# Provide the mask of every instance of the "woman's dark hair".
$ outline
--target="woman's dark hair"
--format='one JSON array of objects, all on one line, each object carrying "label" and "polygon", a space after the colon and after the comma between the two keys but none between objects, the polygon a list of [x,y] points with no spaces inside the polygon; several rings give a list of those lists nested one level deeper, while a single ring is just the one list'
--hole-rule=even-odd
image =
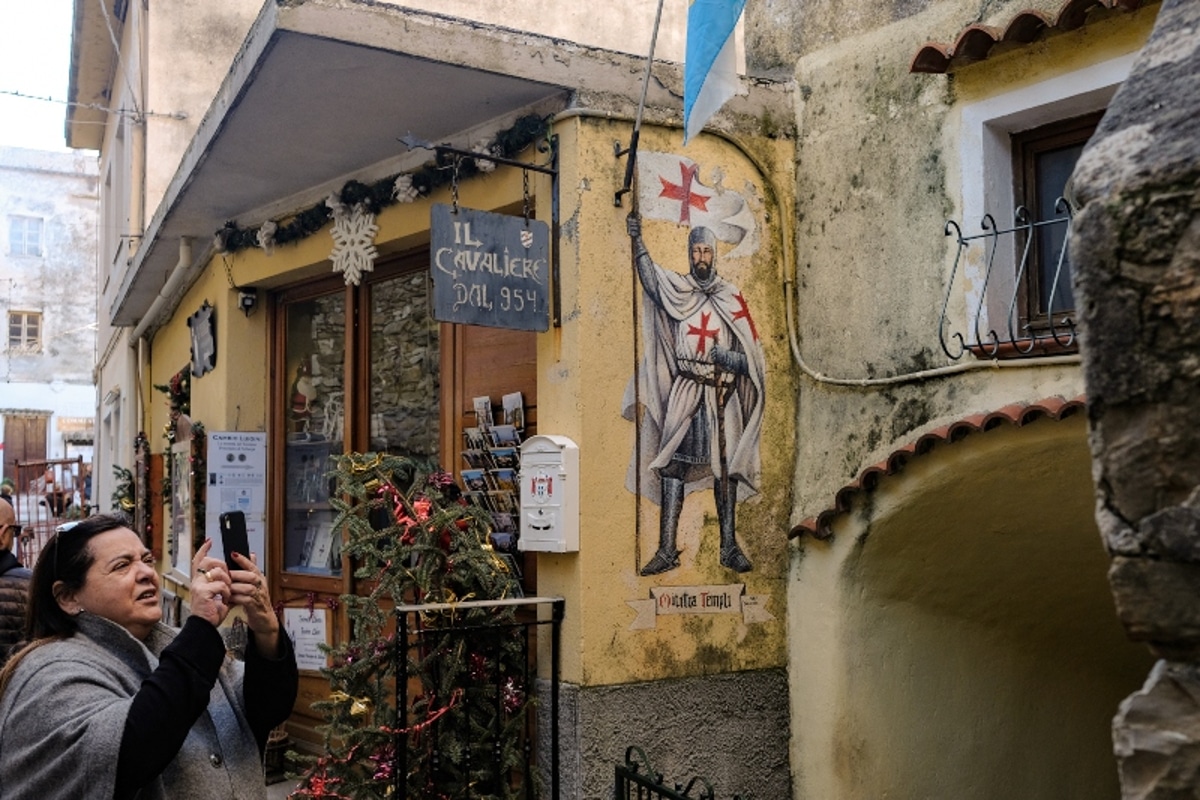
[{"label": "woman's dark hair", "polygon": [[4,693],[20,661],[31,651],[51,641],[71,637],[77,630],[77,622],[58,605],[54,590],[55,583],[61,581],[66,590],[75,591],[81,589],[94,559],[88,544],[92,538],[108,531],[130,526],[125,516],[94,515],[65,529],[59,529],[42,548],[30,580],[24,646],[11,656],[0,672],[0,697]]},{"label": "woman's dark hair", "polygon": [[128,521],[120,515],[94,515],[52,535],[42,548],[31,576],[25,631],[26,642],[47,638],[67,638],[77,631],[77,621],[59,606],[54,589],[55,583],[62,582],[62,591],[75,592],[82,588],[88,571],[95,560],[88,545],[91,539],[102,533],[128,526]]}]

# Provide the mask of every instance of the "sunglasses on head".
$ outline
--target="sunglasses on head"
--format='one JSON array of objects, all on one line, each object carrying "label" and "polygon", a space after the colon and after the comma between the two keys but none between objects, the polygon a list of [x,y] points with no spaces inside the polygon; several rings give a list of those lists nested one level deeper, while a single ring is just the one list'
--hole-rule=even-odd
[{"label": "sunglasses on head", "polygon": [[79,521],[71,521],[60,525],[55,528],[55,539],[53,545],[52,573],[56,580],[58,576],[57,562],[58,560],[58,552],[61,545],[59,541],[62,536],[79,524]]},{"label": "sunglasses on head", "polygon": [[0,530],[9,529],[13,531],[15,536],[19,537],[23,530],[24,526],[21,524],[9,524],[5,525],[0,525]]}]

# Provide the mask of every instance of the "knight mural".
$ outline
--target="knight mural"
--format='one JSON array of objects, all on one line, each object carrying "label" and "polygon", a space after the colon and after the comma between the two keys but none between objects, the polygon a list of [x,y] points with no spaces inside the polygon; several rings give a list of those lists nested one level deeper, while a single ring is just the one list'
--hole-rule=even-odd
[{"label": "knight mural", "polygon": [[[736,503],[757,493],[761,466],[759,445],[765,394],[765,358],[749,308],[739,288],[718,275],[718,234],[706,225],[691,225],[687,241],[687,274],[666,269],[653,261],[642,238],[642,217],[635,212],[627,218],[627,231],[633,242],[634,262],[643,293],[645,345],[638,371],[637,398],[632,384],[623,404],[624,417],[634,420],[638,403],[641,407],[641,492],[661,505],[658,550],[639,572],[644,576],[659,574],[680,566],[677,529],[685,497],[693,491],[713,490],[719,524],[721,565],[741,574],[754,568],[736,539]],[[687,191],[696,191],[694,179]],[[699,205],[707,213],[707,202]]]}]

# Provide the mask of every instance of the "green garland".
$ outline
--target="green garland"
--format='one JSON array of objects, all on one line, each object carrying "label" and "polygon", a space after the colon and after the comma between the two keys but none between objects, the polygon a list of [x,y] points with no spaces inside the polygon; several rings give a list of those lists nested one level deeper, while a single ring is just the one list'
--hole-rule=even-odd
[{"label": "green garland", "polygon": [[[420,196],[428,196],[434,189],[451,181],[455,173],[453,166],[455,158],[460,158],[457,173],[459,180],[471,177],[481,172],[474,159],[458,157],[450,154],[438,154],[437,158],[412,172],[394,174],[369,185],[355,180],[347,182],[338,195],[340,202],[347,206],[363,204],[370,213],[377,215],[382,209],[401,202],[394,196],[394,182],[403,174],[410,175],[413,187]],[[511,159],[532,143],[548,134],[548,119],[535,115],[528,115],[517,119],[512,128],[499,132],[493,142],[486,149],[486,154]],[[278,222],[272,239],[275,244],[285,244],[299,241],[321,230],[332,218],[332,211],[324,201],[295,214],[285,222]],[[241,229],[235,221],[229,221],[215,234],[217,250],[230,253],[259,246],[258,236],[261,226]]]},{"label": "green garland", "polygon": [[135,507],[134,477],[132,471],[117,465],[113,465],[112,469],[115,482],[115,487],[111,495],[112,508],[114,512],[124,513],[132,517]]},{"label": "green garland", "polygon": [[[190,395],[191,373],[190,365],[186,365],[165,384],[153,384],[153,388],[167,395],[169,408],[173,411],[185,415],[190,415]],[[172,444],[175,437],[175,421],[173,417],[164,434]]]}]

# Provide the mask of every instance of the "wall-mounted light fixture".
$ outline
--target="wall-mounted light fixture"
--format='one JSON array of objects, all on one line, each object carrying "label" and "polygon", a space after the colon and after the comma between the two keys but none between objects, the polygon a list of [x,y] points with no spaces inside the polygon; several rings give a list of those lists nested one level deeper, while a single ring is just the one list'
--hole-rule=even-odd
[{"label": "wall-mounted light fixture", "polygon": [[253,287],[238,287],[238,304],[240,308],[247,317],[253,312],[257,305],[257,290]]}]

